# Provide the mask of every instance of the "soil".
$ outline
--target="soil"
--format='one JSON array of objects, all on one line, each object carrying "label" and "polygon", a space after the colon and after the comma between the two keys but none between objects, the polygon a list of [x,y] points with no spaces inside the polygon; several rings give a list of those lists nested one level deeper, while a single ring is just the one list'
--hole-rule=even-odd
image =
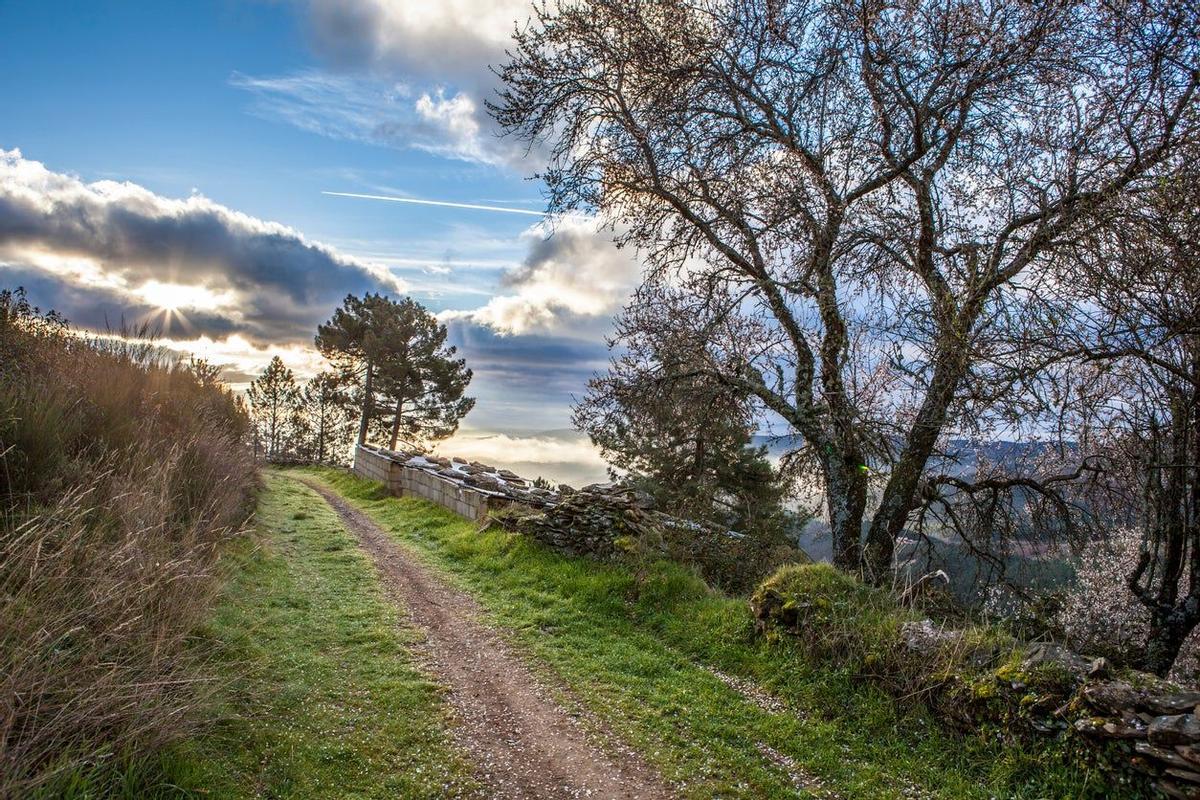
[{"label": "soil", "polygon": [[426,636],[420,652],[437,681],[447,687],[455,718],[452,734],[475,766],[477,779],[486,787],[487,798],[587,798],[655,800],[674,796],[654,770],[635,752],[618,741],[603,725],[578,709],[569,710],[553,700],[554,695],[570,697],[565,687],[549,685],[532,671],[495,630],[483,624],[479,604],[428,569],[369,518],[331,490],[315,482],[302,481],[325,499],[375,562],[387,594]]}]

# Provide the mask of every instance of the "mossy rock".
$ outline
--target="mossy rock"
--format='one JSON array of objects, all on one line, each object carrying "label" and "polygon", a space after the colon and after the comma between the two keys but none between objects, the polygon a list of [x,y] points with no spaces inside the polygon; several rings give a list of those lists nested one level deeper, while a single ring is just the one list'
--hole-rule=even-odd
[{"label": "mossy rock", "polygon": [[861,610],[869,605],[873,591],[853,578],[826,564],[795,564],[782,567],[760,585],[751,598],[751,607],[757,620],[764,624],[780,626],[787,629],[795,628],[802,624],[824,624],[852,620]]}]

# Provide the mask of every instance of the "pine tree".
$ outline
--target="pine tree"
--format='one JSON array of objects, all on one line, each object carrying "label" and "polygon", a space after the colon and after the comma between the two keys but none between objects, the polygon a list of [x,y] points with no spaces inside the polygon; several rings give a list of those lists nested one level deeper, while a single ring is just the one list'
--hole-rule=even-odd
[{"label": "pine tree", "polygon": [[389,301],[381,295],[369,293],[361,298],[349,294],[327,323],[319,326],[315,339],[316,346],[323,356],[333,364],[344,385],[356,393],[359,412],[358,444],[365,444],[370,421],[374,411],[375,375],[380,350],[377,333],[382,312]]},{"label": "pine tree", "polygon": [[683,334],[676,337],[644,336],[637,328],[623,327],[619,330],[622,353],[613,359],[608,372],[589,381],[587,394],[574,408],[575,427],[587,433],[616,473],[653,495],[662,510],[686,518],[706,521],[749,532],[777,532],[783,525],[783,484],[766,457],[766,448],[752,446],[757,411],[750,397],[708,377],[699,366],[714,354],[698,351],[695,340]]},{"label": "pine tree", "polygon": [[310,457],[320,463],[330,462],[343,463],[351,436],[350,422],[347,412],[348,398],[343,388],[341,377],[335,371],[322,371],[307,381],[303,388],[302,399],[308,430],[307,450]]},{"label": "pine tree", "polygon": [[396,301],[377,295],[367,295],[361,299],[349,295],[327,323],[319,327],[316,342],[318,349],[334,364],[345,384],[356,391],[360,413],[358,443],[365,443],[369,432],[375,432],[395,449],[401,441],[416,448],[454,433],[462,417],[474,407],[474,399],[462,396],[473,375],[462,358],[455,358],[456,348],[446,345],[447,330],[430,312],[409,297]]},{"label": "pine tree", "polygon": [[300,394],[292,370],[286,367],[279,357],[274,356],[261,375],[250,384],[247,394],[257,433],[263,443],[265,454],[268,459],[278,457],[286,452],[296,427],[295,417],[299,406]]}]

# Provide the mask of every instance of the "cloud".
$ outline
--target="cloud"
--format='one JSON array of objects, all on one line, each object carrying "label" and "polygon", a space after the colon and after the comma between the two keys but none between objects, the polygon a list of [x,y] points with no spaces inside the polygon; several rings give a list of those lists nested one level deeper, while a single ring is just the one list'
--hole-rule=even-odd
[{"label": "cloud", "polygon": [[310,0],[308,7],[308,25],[314,48],[323,56],[342,67],[404,72],[472,83],[480,81],[486,66],[502,60],[515,26],[530,18],[530,0],[442,0],[435,2],[380,0]]},{"label": "cloud", "polygon": [[449,93],[441,86],[416,93],[407,83],[368,74],[340,74],[317,69],[310,69],[282,76],[261,77],[233,74],[230,84],[255,96],[251,111],[264,118],[278,120],[324,137],[365,143],[397,149],[415,149],[467,162],[494,165],[514,164],[524,157],[525,147],[516,141],[495,137],[490,119],[477,102],[464,92]]},{"label": "cloud", "polygon": [[626,301],[640,277],[640,265],[632,251],[617,249],[610,234],[598,229],[595,221],[566,218],[558,221],[552,231],[545,223],[528,228],[523,237],[527,252],[522,264],[504,275],[501,287],[507,291],[494,297],[482,307],[467,311],[444,312],[442,318],[468,320],[504,334],[520,335],[535,332],[549,332],[574,335],[595,334],[594,328],[607,323]]},{"label": "cloud", "polygon": [[87,184],[76,176],[50,171],[42,163],[24,158],[18,150],[0,151],[0,271],[6,283],[38,284],[45,305],[52,304],[80,325],[97,326],[100,314],[113,325],[121,320],[139,322],[155,314],[178,315],[182,327],[192,333],[222,336],[237,332],[255,342],[297,342],[310,340],[315,326],[347,292],[401,291],[404,287],[382,267],[309,240],[293,228],[240,213],[196,194],[184,199],[168,199],[130,182],[102,181]]},{"label": "cloud", "polygon": [[379,0],[310,0],[305,16],[313,49],[332,67],[328,70],[305,70],[277,77],[234,75],[230,83],[255,95],[254,112],[324,136],[399,148],[414,148],[450,158],[487,165],[515,167],[528,157],[526,144],[500,137],[483,103],[494,95],[498,83],[490,67],[502,63],[515,25],[530,18],[530,4],[524,1],[443,0],[439,3]]}]

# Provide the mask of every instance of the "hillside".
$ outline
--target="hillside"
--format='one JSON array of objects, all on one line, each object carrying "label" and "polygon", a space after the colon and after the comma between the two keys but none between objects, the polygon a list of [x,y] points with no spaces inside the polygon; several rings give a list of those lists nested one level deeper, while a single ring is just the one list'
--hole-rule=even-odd
[{"label": "hillside", "polygon": [[[230,678],[216,726],[174,751],[169,774],[186,795],[247,796],[265,787],[278,796],[313,796],[334,788],[362,797],[567,797],[589,789],[602,797],[1049,797],[1084,791],[1087,777],[1037,751],[944,734],[932,719],[836,669],[812,662],[787,642],[771,644],[756,636],[746,603],[711,591],[687,571],[664,562],[647,564],[641,572],[557,554],[524,536],[477,526],[424,501],[383,496],[377,485],[332,469],[272,471],[263,494],[256,543],[242,547],[230,586],[205,640]],[[534,790],[524,783],[530,773],[556,779]],[[524,759],[504,757],[515,742]],[[548,742],[532,718],[554,733]]]}]

